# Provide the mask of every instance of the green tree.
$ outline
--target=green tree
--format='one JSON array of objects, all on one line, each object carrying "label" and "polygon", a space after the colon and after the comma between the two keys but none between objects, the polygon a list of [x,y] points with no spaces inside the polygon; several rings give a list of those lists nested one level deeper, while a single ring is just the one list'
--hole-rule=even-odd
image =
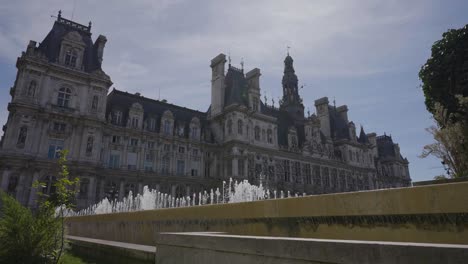
[{"label": "green tree", "polygon": [[[65,238],[65,226],[64,222],[65,212],[74,207],[73,201],[75,196],[79,178],[71,179],[69,173],[66,163],[67,150],[62,150],[58,161],[57,176],[57,180],[53,184],[55,188],[55,193],[47,195],[38,191],[39,199],[39,203],[38,210],[34,213],[20,204],[13,198],[4,193],[1,193],[0,243],[0,263],[59,263],[64,252],[66,243]],[[40,189],[45,184],[36,182],[33,187]]]},{"label": "green tree", "polygon": [[[436,103],[439,103],[444,110],[447,117],[454,113],[458,115],[451,115],[451,118],[466,117],[468,113],[465,109],[459,108],[460,104],[457,99],[457,95],[464,97],[468,96],[468,24],[460,29],[452,29],[442,34],[442,38],[434,43],[431,50],[431,56],[420,70],[419,75],[422,82],[422,87],[425,97],[425,103],[428,111],[435,115],[436,111]],[[442,128],[445,124],[438,123]]]}]

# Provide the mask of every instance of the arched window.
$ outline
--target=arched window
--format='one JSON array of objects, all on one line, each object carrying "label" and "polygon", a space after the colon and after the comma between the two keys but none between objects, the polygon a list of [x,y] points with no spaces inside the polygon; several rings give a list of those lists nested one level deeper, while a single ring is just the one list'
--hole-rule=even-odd
[{"label": "arched window", "polygon": [[98,100],[99,100],[97,95],[94,95],[92,101],[92,107],[91,105],[92,110],[97,110],[98,106]]},{"label": "arched window", "polygon": [[292,143],[292,147],[295,148],[299,147],[298,146],[297,141],[297,139],[296,135],[293,135],[291,138]]},{"label": "arched window", "polygon": [[70,103],[71,94],[71,90],[68,88],[60,88],[57,99],[57,105],[61,107],[69,107]]},{"label": "arched window", "polygon": [[65,57],[65,65],[67,66],[76,67],[77,57],[77,52],[74,50],[70,49],[68,50],[67,51]]},{"label": "arched window", "polygon": [[17,145],[21,147],[24,147],[25,141],[26,143],[27,133],[27,127],[24,126],[20,128],[19,134],[17,142]]},{"label": "arched window", "polygon": [[240,118],[238,121],[238,134],[242,135],[243,133],[243,122]]},{"label": "arched window", "polygon": [[258,107],[258,102],[257,98],[253,98],[253,109],[254,111],[258,111],[259,110]]},{"label": "arched window", "polygon": [[232,121],[230,118],[227,122],[228,134],[232,134]]},{"label": "arched window", "polygon": [[266,134],[265,129],[262,129],[262,141],[266,141]]},{"label": "arched window", "polygon": [[32,80],[29,84],[27,92],[27,95],[31,97],[34,97],[36,92],[36,88],[37,84],[36,81]]},{"label": "arched window", "polygon": [[272,131],[273,130],[269,129],[267,131],[267,142],[271,144],[273,139],[272,138]]},{"label": "arched window", "polygon": [[255,140],[260,140],[260,128],[257,126],[255,126],[254,131]]},{"label": "arched window", "polygon": [[93,146],[94,142],[94,138],[91,136],[89,136],[87,140],[86,151],[86,155],[88,155],[88,156],[92,154]]}]

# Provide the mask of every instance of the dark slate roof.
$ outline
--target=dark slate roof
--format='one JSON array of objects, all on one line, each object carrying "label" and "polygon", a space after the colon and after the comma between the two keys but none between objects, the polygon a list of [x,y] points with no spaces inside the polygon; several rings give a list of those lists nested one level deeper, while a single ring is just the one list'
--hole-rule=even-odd
[{"label": "dark slate roof", "polygon": [[231,66],[230,65],[225,78],[225,92],[224,105],[227,106],[233,104],[238,104],[248,106],[248,84],[243,72],[244,71]]},{"label": "dark slate roof", "polygon": [[396,157],[393,140],[392,140],[391,136],[384,135],[382,136],[378,136],[377,139],[377,145],[379,157]]},{"label": "dark slate roof", "polygon": [[367,136],[364,131],[363,127],[361,126],[360,134],[358,139],[356,140],[359,142],[363,144],[369,143],[368,137]]},{"label": "dark slate roof", "polygon": [[262,114],[263,114],[277,118],[277,136],[279,145],[288,146],[288,132],[290,127],[292,126],[296,128],[298,139],[298,143],[301,148],[305,140],[305,129],[303,124],[295,122],[294,118],[290,114],[289,112],[275,108],[266,106],[262,101],[261,103],[261,110]]},{"label": "dark slate roof", "polygon": [[349,129],[347,121],[340,116],[337,112],[335,108],[335,107],[329,105],[330,127],[330,131],[332,136],[336,139],[350,139],[349,136]]},{"label": "dark slate roof", "polygon": [[161,119],[163,113],[167,110],[171,111],[175,120],[174,125],[176,125],[180,122],[183,122],[185,126],[185,136],[188,136],[189,126],[193,117],[197,117],[200,121],[203,130],[206,125],[207,113],[202,112],[175,105],[152,99],[144,97],[140,95],[132,94],[114,89],[107,97],[106,117],[112,110],[119,110],[123,112],[122,124],[125,125],[128,118],[129,110],[134,103],[138,103],[142,105],[144,112],[144,121],[149,117],[156,118],[156,130],[160,131]]},{"label": "dark slate roof", "polygon": [[40,51],[48,58],[49,62],[57,62],[59,57],[61,44],[63,37],[70,32],[75,31],[81,35],[82,39],[85,44],[85,48],[83,60],[84,72],[92,72],[97,69],[101,69],[101,64],[98,60],[97,55],[97,47],[93,44],[89,27],[84,26],[74,22],[61,18],[60,17],[60,21],[56,20],[51,30],[45,38],[39,45],[38,50]]}]

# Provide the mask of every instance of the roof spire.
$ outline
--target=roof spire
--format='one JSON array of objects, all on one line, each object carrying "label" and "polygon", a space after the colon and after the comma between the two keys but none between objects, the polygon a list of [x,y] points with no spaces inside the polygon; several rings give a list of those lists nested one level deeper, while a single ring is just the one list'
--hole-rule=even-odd
[{"label": "roof spire", "polygon": [[230,51],[228,54],[228,64],[230,68],[231,65],[231,60]]},{"label": "roof spire", "polygon": [[287,46],[287,56],[289,56],[289,51],[291,47],[289,46]]},{"label": "roof spire", "polygon": [[242,56],[241,60],[240,65],[241,63],[241,69],[243,72],[244,68],[244,59]]},{"label": "roof spire", "polygon": [[62,11],[60,9],[58,12],[58,17],[57,15],[58,20],[61,19],[61,15]]}]

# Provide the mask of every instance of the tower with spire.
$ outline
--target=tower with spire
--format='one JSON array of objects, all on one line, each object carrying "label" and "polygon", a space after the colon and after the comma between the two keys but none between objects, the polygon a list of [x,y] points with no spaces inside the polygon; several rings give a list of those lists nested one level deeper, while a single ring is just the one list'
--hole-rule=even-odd
[{"label": "tower with spire", "polygon": [[281,99],[280,109],[284,110],[290,113],[291,116],[297,119],[304,119],[304,107],[302,103],[302,100],[299,94],[298,83],[298,79],[293,66],[293,59],[288,52],[286,57],[284,61],[284,72],[282,80],[283,94],[282,101]]}]

